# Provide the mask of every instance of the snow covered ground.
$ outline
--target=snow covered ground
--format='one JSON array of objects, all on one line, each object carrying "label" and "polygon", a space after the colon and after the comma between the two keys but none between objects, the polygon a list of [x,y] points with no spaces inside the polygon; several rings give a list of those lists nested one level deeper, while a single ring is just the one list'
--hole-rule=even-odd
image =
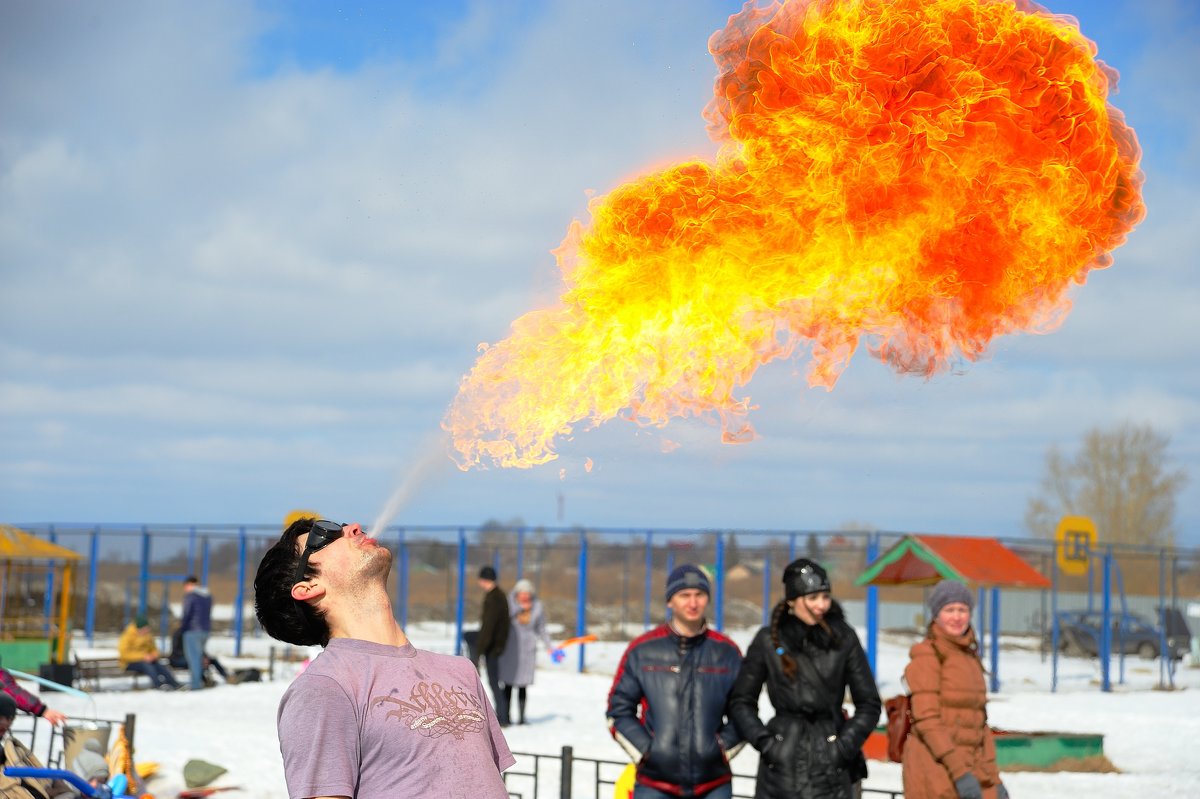
[{"label": "snow covered ground", "polygon": [[[1194,753],[1200,738],[1200,669],[1180,668],[1176,677],[1177,691],[1153,690],[1160,677],[1157,662],[1126,659],[1126,683],[1105,694],[1099,691],[1099,668],[1093,660],[1060,659],[1059,692],[1050,693],[1050,664],[1034,652],[1007,649],[1001,654],[1001,691],[990,698],[989,713],[994,726],[1013,730],[1103,733],[1105,753],[1120,774],[1007,772],[1004,777],[1013,797],[1086,797],[1090,799],[1124,799],[1128,797],[1200,797],[1200,759]],[[122,718],[126,713],[137,713],[136,759],[160,763],[160,773],[147,788],[161,799],[182,789],[182,768],[187,759],[200,758],[224,766],[229,772],[214,784],[242,787],[221,796],[284,799],[286,794],[275,732],[275,706],[299,664],[277,664],[275,681],[221,686],[201,692],[129,691],[129,679],[113,681],[114,690],[96,693],[91,701],[55,692],[43,695],[49,705],[74,717]],[[606,695],[624,644],[600,643],[587,646],[587,673],[578,673],[576,650],[569,650],[564,664],[541,663],[529,697],[529,724],[507,729],[509,746],[516,752],[557,754],[565,743],[572,745],[577,756],[606,760],[623,760],[622,752],[608,736],[603,719]],[[907,659],[907,641],[886,639],[881,645],[878,676],[884,698],[899,691],[899,678]],[[265,666],[270,639],[246,639],[241,660],[232,658],[233,641],[217,638],[208,647],[228,667]],[[413,625],[407,632],[418,647],[450,652],[454,629],[446,624]],[[871,761],[868,788],[901,789],[899,765]],[[754,774],[757,753],[747,747],[734,761],[735,773]],[[576,778],[575,796],[591,798],[596,794],[590,779]],[[755,631],[743,630],[730,633],[744,649]],[[737,782],[738,792],[751,792],[751,781]],[[112,642],[97,641],[97,648],[111,649]],[[512,789],[529,794],[516,779]],[[531,767],[519,758],[517,771]],[[539,795],[556,795],[544,785]]]}]

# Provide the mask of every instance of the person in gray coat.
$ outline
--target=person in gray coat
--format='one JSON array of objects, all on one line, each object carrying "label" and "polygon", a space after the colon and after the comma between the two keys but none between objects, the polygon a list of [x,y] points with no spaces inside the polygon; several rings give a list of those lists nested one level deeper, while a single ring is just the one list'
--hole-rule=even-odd
[{"label": "person in gray coat", "polygon": [[506,647],[500,658],[499,667],[500,679],[503,684],[503,701],[506,717],[510,708],[513,688],[517,687],[518,701],[518,724],[526,724],[527,687],[533,684],[537,652],[539,642],[549,654],[554,649],[546,631],[546,622],[544,608],[529,580],[523,579],[518,581],[508,596],[511,626]]}]

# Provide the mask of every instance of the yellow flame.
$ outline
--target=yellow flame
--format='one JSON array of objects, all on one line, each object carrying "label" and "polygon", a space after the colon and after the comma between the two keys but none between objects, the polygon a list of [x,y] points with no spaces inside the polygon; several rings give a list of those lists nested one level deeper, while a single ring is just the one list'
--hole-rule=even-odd
[{"label": "yellow flame", "polygon": [[722,145],[715,163],[687,162],[634,181],[590,202],[591,223],[574,222],[556,253],[565,284],[559,305],[519,317],[505,341],[485,347],[444,419],[461,469],[484,464],[527,467],[555,459],[554,443],[582,421],[595,426],[619,415],[644,425],[663,426],[670,418],[716,415],[728,442],[750,441],[749,398],[738,394],[761,364],[806,354],[809,385],[832,388],[864,337],[872,354],[902,372],[931,375],[958,359],[978,359],[996,335],[1053,330],[1070,308],[1065,291],[1102,266],[1143,215],[1136,137],[1106,98],[1117,75],[1096,59],[1096,49],[1071,20],[1013,0],[814,0],[745,8],[709,41],[720,72],[706,116],[712,134]]}]

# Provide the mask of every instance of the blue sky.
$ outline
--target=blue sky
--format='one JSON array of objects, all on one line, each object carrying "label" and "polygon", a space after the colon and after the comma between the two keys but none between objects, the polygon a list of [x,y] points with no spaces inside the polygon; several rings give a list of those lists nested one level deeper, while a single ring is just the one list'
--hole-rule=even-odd
[{"label": "blue sky", "polygon": [[758,441],[724,446],[712,422],[671,423],[674,453],[628,422],[614,421],[562,443],[560,460],[538,469],[459,472],[442,453],[437,426],[481,343],[501,340],[516,317],[553,300],[559,283],[551,254],[573,218],[585,219],[587,197],[666,163],[714,153],[700,116],[715,77],[706,41],[741,4],[699,0],[535,3],[0,3],[0,361],[0,520],[15,522],[272,522],[299,506],[337,518],[375,520],[398,484],[406,487],[396,523],[474,525],[490,518],[551,525],[831,529],[850,522],[894,530],[1017,535],[1050,444],[1070,449],[1090,427],[1144,421],[1170,436],[1172,462],[1192,475],[1177,508],[1182,541],[1200,545],[1200,370],[1195,348],[1200,297],[1194,264],[1200,233],[1200,11],[1191,0],[1070,0],[1050,8],[1074,16],[1122,78],[1114,103],[1126,113],[1143,146],[1148,215],[1108,270],[1092,273],[1062,328],[1049,335],[1001,338],[984,359],[928,381],[898,377],[860,352],[832,393],[805,387],[802,362],[763,367],[749,386]]}]

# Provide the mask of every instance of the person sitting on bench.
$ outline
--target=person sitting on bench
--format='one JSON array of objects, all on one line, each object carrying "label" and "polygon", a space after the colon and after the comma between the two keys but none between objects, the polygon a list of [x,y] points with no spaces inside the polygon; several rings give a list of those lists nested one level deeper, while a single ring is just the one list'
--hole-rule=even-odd
[{"label": "person sitting on bench", "polygon": [[140,614],[123,631],[118,642],[118,653],[120,661],[125,670],[146,675],[150,678],[156,687],[162,690],[175,690],[180,687],[169,667],[159,661],[160,653],[156,645],[146,616]]}]

